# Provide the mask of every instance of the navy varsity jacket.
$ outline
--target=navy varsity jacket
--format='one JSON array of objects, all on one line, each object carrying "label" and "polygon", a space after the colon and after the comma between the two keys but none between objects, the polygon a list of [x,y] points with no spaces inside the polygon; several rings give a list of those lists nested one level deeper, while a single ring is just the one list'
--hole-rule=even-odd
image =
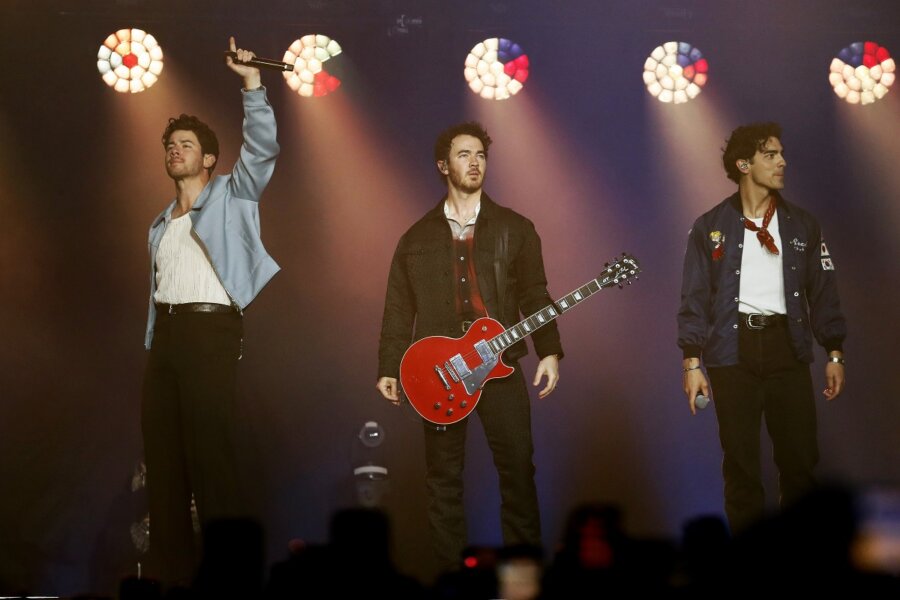
[{"label": "navy varsity jacket", "polygon": [[[745,229],[739,193],[735,193],[696,220],[690,232],[684,262],[680,309],[678,313],[678,343],[685,357],[701,357],[708,368],[738,364],[738,302],[744,233]],[[784,286],[790,337],[798,360],[809,363],[813,362],[812,337],[828,352],[841,349],[846,333],[846,323],[840,308],[833,261],[822,236],[818,222],[810,213],[778,197],[777,210],[782,252]]]}]

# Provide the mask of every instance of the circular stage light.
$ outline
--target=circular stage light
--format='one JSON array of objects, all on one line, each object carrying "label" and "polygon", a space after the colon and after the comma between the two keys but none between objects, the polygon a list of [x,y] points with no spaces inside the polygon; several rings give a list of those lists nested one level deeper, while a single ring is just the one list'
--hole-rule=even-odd
[{"label": "circular stage light", "polygon": [[884,97],[895,80],[895,63],[885,48],[871,41],[853,43],[842,49],[832,61],[830,67],[829,80],[836,95],[851,104],[870,104]]},{"label": "circular stage light", "polygon": [[707,81],[708,73],[708,65],[700,50],[685,42],[670,41],[653,50],[644,63],[643,79],[649,93],[661,101],[667,103],[684,103],[696,97]]},{"label": "circular stage light", "polygon": [[321,97],[333,92],[341,85],[341,80],[331,74],[324,69],[324,63],[343,52],[338,42],[325,35],[310,34],[294,41],[284,55],[283,61],[294,65],[294,71],[285,71],[283,75],[289,87],[304,97]]},{"label": "circular stage light", "polygon": [[504,38],[489,38],[475,45],[468,55],[465,62],[464,77],[473,92],[486,99],[504,100],[516,94],[522,89],[529,74],[529,59],[518,44]]},{"label": "circular stage light", "polygon": [[97,67],[104,81],[111,87],[120,93],[139,93],[155,84],[163,68],[163,54],[161,48],[155,38],[142,30],[134,28],[130,29],[122,29],[108,36],[100,47],[97,57]]}]

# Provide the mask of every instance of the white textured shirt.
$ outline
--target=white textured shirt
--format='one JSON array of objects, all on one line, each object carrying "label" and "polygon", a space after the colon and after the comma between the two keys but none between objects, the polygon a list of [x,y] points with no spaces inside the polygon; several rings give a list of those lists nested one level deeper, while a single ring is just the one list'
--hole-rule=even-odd
[{"label": "white textured shirt", "polygon": [[198,302],[231,305],[231,300],[207,257],[204,249],[194,236],[190,217],[187,214],[170,220],[167,224],[156,255],[156,291],[153,298],[158,303],[177,304]]}]

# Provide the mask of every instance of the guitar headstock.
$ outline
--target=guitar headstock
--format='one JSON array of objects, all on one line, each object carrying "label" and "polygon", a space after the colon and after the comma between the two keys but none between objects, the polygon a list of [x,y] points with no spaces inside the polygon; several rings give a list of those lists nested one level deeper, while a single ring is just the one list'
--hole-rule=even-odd
[{"label": "guitar headstock", "polygon": [[610,262],[605,264],[605,269],[597,278],[598,285],[602,288],[617,285],[621,288],[625,284],[630,285],[632,280],[638,278],[637,276],[641,271],[639,263],[636,258],[628,254],[625,253],[615,258]]}]

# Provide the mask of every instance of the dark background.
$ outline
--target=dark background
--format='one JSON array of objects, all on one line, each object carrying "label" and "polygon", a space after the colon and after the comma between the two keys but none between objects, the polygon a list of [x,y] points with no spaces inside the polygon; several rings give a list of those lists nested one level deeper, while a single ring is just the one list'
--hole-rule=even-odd
[{"label": "dark background", "polygon": [[[378,337],[387,269],[396,240],[442,194],[430,159],[433,137],[449,123],[478,117],[494,138],[486,188],[497,200],[531,217],[542,237],[551,293],[558,298],[594,276],[609,257],[626,250],[641,260],[644,275],[633,287],[605,292],[559,322],[566,351],[560,387],[549,399],[533,402],[537,474],[548,551],[559,537],[566,514],[579,501],[618,502],[632,535],[676,538],[686,518],[721,511],[721,458],[713,409],[691,418],[683,395],[675,324],[685,235],[695,217],[735,189],[722,172],[719,149],[735,125],[761,119],[781,121],[789,164],[785,196],[818,215],[835,261],[850,334],[846,343],[848,388],[835,403],[819,398],[821,475],[859,487],[898,483],[897,340],[900,118],[900,90],[871,106],[849,106],[834,96],[826,79],[831,58],[851,42],[873,40],[900,54],[900,8],[895,1],[544,1],[282,1],[264,2],[139,0],[5,1],[0,9],[0,340],[0,588],[59,593],[112,589],[116,578],[137,568],[127,528],[140,511],[140,497],[129,490],[132,470],[141,457],[139,409],[148,282],[146,227],[173,196],[158,140],[168,117],[183,112],[200,115],[217,130],[222,146],[220,174],[233,164],[240,140],[239,80],[220,63],[229,33],[261,55],[279,59],[291,41],[308,33],[325,33],[342,43],[340,92],[314,101],[298,97],[272,72],[263,74],[279,122],[280,160],[260,208],[264,241],[283,269],[245,314],[245,351],[240,382],[243,468],[267,532],[269,560],[282,559],[292,537],[322,543],[332,511],[356,503],[352,472],[356,433],[367,419],[382,423],[390,487],[383,501],[393,524],[394,556],[401,569],[427,580],[434,575],[428,556],[420,426],[408,407],[396,411],[374,390]],[[160,41],[167,61],[158,85],[135,96],[116,94],[102,82],[94,66],[97,49],[109,33],[125,27],[145,28]],[[501,104],[479,100],[461,79],[464,57],[477,42],[497,35],[519,42],[532,60],[532,74],[521,94]],[[698,99],[686,105],[663,105],[648,95],[641,80],[642,63],[655,46],[670,40],[688,41],[711,61],[710,81]],[[474,543],[500,544],[496,477],[477,420],[472,420],[466,478],[471,538]],[[401,14],[422,21],[403,34],[394,27]],[[823,387],[823,350],[816,348],[815,385]],[[768,466],[767,487],[774,503],[777,479]],[[536,363],[532,355],[521,364],[530,380]]]}]

